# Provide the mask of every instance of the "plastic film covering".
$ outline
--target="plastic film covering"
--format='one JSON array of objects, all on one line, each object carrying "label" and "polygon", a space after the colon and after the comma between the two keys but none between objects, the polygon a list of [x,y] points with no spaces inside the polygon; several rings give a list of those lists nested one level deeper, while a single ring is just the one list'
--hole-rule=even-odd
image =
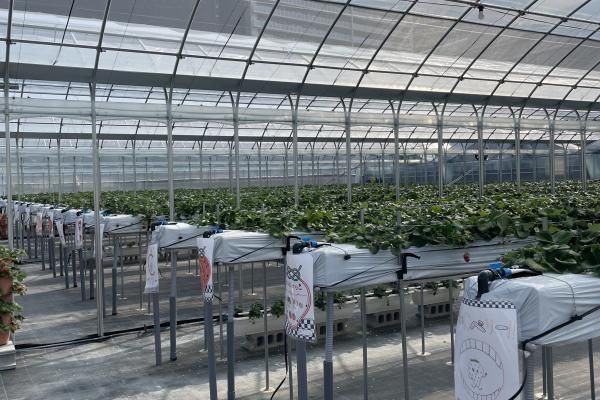
[{"label": "plastic film covering", "polygon": [[[511,301],[515,306],[518,314],[519,332],[519,341],[528,340],[570,320],[573,316],[580,315],[600,305],[600,279],[591,276],[578,274],[545,274],[540,276],[495,281],[491,283],[489,293],[482,295],[481,300]],[[600,336],[600,315],[597,311],[580,320],[572,323],[554,332],[535,340],[534,343],[542,345],[572,343],[594,338]],[[477,292],[477,277],[471,277],[466,280],[464,294],[466,298],[475,299]]]},{"label": "plastic film covering", "polygon": [[[8,101],[11,119],[53,116],[81,120],[89,120],[91,101],[29,98],[12,98]],[[164,122],[167,116],[166,104],[152,103],[96,102],[97,120],[126,120],[135,119]],[[196,121],[220,123],[228,126],[233,124],[232,112],[230,107],[180,105],[173,108],[173,121],[178,122],[192,122]],[[239,121],[241,125],[261,123],[275,123],[291,125],[292,121],[291,112],[281,109],[239,108]],[[318,110],[314,111],[298,110],[298,125],[321,125],[344,126],[345,118],[342,112]],[[393,127],[393,117],[391,113],[361,112],[351,113],[352,126],[372,126]],[[436,127],[438,122],[436,115],[410,114],[402,114],[399,118],[400,126]],[[477,116],[444,115],[443,126],[450,127],[477,128]],[[511,116],[497,117],[483,117],[483,129],[512,129],[516,121]],[[521,129],[545,130],[549,128],[548,119],[530,119],[523,118],[519,120]],[[580,130],[580,120],[574,119],[555,120],[556,130]],[[600,130],[600,121],[589,120],[586,127],[590,131]],[[0,108],[4,108],[4,99],[0,99]]]},{"label": "plastic film covering", "polygon": [[[84,226],[89,227],[94,227],[95,225],[95,214],[93,210],[92,211],[88,211],[83,213],[82,215],[84,224]],[[104,223],[104,217],[102,214],[102,210],[100,213],[100,224]]]}]

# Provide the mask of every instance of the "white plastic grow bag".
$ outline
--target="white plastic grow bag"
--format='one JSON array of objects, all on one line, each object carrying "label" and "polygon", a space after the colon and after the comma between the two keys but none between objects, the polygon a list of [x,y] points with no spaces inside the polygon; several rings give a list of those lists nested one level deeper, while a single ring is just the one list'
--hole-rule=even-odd
[{"label": "white plastic grow bag", "polygon": [[[540,276],[495,281],[491,283],[489,293],[482,295],[481,300],[510,301],[515,305],[517,311],[520,341],[527,340],[565,322],[569,321],[573,316],[582,314],[600,304],[600,279],[589,275],[573,274],[545,274]],[[583,319],[572,323],[552,333],[535,340],[534,344],[562,344],[578,342],[600,336],[600,311],[596,311]],[[464,291],[465,298],[474,299],[477,293],[477,277],[472,277],[465,280]]]},{"label": "white plastic grow bag", "polygon": [[204,232],[210,228],[204,227],[199,227],[185,223],[169,223],[171,224],[157,226],[152,233],[151,242],[153,244],[157,244],[160,249],[166,248],[171,249],[185,249],[196,248],[197,246],[196,238],[201,237]]},{"label": "white plastic grow bag", "polygon": [[142,222],[142,218],[139,216],[135,216],[122,214],[120,215],[113,215],[107,216],[103,218],[103,222],[105,225],[104,232],[108,234],[115,234],[138,233],[142,230],[143,223]]},{"label": "white plastic grow bag", "polygon": [[[82,214],[83,219],[85,227],[94,227],[95,225],[95,214],[93,210],[89,211]],[[100,224],[104,223],[104,218],[105,218],[101,213],[100,215]]]},{"label": "white plastic grow bag", "polygon": [[67,225],[74,224],[76,220],[78,217],[77,213],[81,212],[81,210],[79,209],[70,209],[63,213],[63,224]]},{"label": "white plastic grow bag", "polygon": [[480,241],[470,244],[466,247],[452,247],[441,245],[437,246],[411,247],[402,252],[417,254],[421,259],[409,258],[407,272],[404,277],[405,280],[426,279],[431,279],[478,272],[488,267],[490,263],[497,261],[504,254],[512,250],[523,247],[531,243],[531,239],[509,239],[504,241],[494,240],[488,242]]},{"label": "white plastic grow bag", "polygon": [[324,288],[333,288],[337,291],[397,281],[397,272],[400,268],[397,257],[388,251],[383,251],[373,254],[367,249],[361,249],[352,245],[336,244],[332,246],[324,246],[313,250],[309,253],[314,259],[314,286]]},{"label": "white plastic grow bag", "polygon": [[225,263],[240,263],[257,262],[278,260],[283,258],[282,250],[284,239],[275,238],[266,233],[254,232],[249,232],[237,230],[232,230],[214,235],[215,240],[214,261]]}]

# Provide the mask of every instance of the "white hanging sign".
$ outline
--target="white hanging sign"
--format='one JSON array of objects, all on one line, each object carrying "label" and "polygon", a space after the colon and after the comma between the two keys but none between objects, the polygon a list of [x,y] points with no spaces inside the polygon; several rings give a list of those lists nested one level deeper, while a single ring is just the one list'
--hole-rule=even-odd
[{"label": "white hanging sign", "polygon": [[294,254],[288,253],[286,261],[285,312],[286,317],[285,328],[287,335],[298,340],[307,341],[316,341],[316,328],[314,310],[313,267],[313,257],[308,253]]},{"label": "white hanging sign", "polygon": [[75,248],[80,250],[83,246],[83,218],[77,218],[75,221]]},{"label": "white hanging sign", "polygon": [[145,286],[144,293],[159,293],[159,282],[158,259],[158,244],[149,244],[147,248],[146,267],[146,281]]},{"label": "white hanging sign", "polygon": [[62,221],[57,221],[55,222],[57,231],[59,235],[60,241],[62,245],[62,246],[66,246],[66,242],[64,234],[63,223]]},{"label": "white hanging sign", "polygon": [[508,400],[517,392],[520,386],[519,377],[519,367],[517,333],[517,314],[514,305],[507,301],[481,301],[464,299],[460,309],[456,330],[455,362],[454,366],[455,400],[474,400],[479,399],[502,400]]},{"label": "white hanging sign", "polygon": [[[101,223],[100,226],[99,232],[100,238],[100,242],[102,245],[103,241],[103,236],[104,232],[105,224]],[[103,255],[103,248],[101,244],[100,249],[100,259],[102,259]],[[94,248],[95,250],[95,245]]]},{"label": "white hanging sign", "polygon": [[54,235],[54,215],[52,211],[51,209],[48,215],[49,217],[48,228],[49,234],[52,238]]},{"label": "white hanging sign", "polygon": [[204,300],[208,302],[212,302],[214,297],[213,274],[213,266],[214,238],[211,237],[207,238],[197,237],[198,261],[200,269],[200,276],[202,291],[203,289]]},{"label": "white hanging sign", "polygon": [[38,236],[42,236],[43,232],[43,214],[40,212],[37,213],[36,222],[36,235]]},{"label": "white hanging sign", "polygon": [[25,211],[25,215],[24,224],[28,226],[28,230],[29,229],[29,225],[31,221],[31,211],[30,207],[26,207]]}]

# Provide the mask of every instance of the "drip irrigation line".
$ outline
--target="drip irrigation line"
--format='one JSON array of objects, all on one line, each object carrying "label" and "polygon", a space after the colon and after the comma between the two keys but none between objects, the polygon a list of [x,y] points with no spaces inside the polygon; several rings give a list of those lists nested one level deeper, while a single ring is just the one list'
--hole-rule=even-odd
[{"label": "drip irrigation line", "polygon": [[[98,343],[117,337],[142,332],[144,333],[150,330],[154,329],[154,324],[137,327],[105,332],[104,336],[100,337],[96,334],[87,335],[79,338],[63,341],[44,343],[28,343],[16,344],[15,348],[22,351],[25,350],[50,348],[91,343],[93,342]],[[204,317],[194,318],[179,320],[176,323],[177,326],[197,323],[204,323]],[[170,321],[160,322],[160,329],[170,327]],[[212,317],[213,323],[219,321],[219,316],[217,315]],[[224,320],[227,318],[225,314],[220,317]]]}]

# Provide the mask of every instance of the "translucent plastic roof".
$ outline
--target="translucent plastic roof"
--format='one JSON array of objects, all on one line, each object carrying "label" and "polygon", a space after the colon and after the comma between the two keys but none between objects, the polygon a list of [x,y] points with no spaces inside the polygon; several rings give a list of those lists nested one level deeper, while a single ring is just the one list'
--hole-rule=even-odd
[{"label": "translucent plastic roof", "polygon": [[[400,119],[428,115],[433,120],[454,121],[442,134],[446,142],[476,140],[476,117],[498,120],[485,128],[485,139],[500,142],[514,139],[513,119],[575,122],[556,127],[555,138],[558,142],[576,142],[579,120],[597,121],[600,116],[600,0],[345,0],[75,0],[15,0],[11,10],[9,0],[0,0],[0,57],[4,76],[10,80],[10,99],[63,101],[81,108],[90,100],[89,82],[96,85],[96,103],[164,105],[170,95],[174,107],[232,108],[232,102],[257,114],[262,110],[290,113],[290,102],[313,117],[297,127],[301,143],[342,143],[346,134],[344,127],[324,117],[322,125],[315,120],[320,113],[393,114],[393,107],[400,107]],[[44,140],[89,140],[89,121],[59,114],[16,114],[12,125],[22,138]],[[99,134],[103,140],[135,140],[142,146],[159,142],[166,131],[164,121],[132,116],[126,119],[113,116],[100,121]],[[177,141],[231,142],[234,128],[221,120],[192,121],[176,119],[173,132]],[[240,127],[240,140],[251,147],[263,141],[285,146],[292,134],[289,121],[265,118],[261,121],[249,120]],[[393,142],[393,130],[384,124],[361,122],[352,127],[351,136],[356,146],[364,142],[386,144]],[[402,145],[436,141],[437,126],[407,121],[399,130]],[[533,123],[521,135],[523,140],[548,140]],[[594,125],[587,137],[596,140]]]}]

